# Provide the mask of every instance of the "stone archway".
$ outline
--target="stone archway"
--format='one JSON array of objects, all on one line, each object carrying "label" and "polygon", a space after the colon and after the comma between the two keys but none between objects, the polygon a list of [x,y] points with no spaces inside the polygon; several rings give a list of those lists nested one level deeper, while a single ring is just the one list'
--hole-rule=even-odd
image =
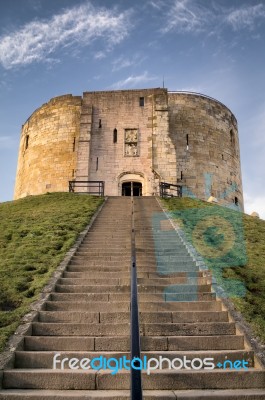
[{"label": "stone archway", "polygon": [[142,196],[142,183],[133,181],[129,182],[128,183],[127,181],[122,183],[122,196],[132,196],[130,195],[137,196]]},{"label": "stone archway", "polygon": [[131,181],[133,184],[133,191],[135,196],[144,195],[142,196],[146,195],[146,184],[144,176],[142,173],[135,173],[125,172],[127,173],[122,173],[118,178],[118,192],[120,196],[125,195],[130,195],[124,193],[129,193],[131,185]]}]

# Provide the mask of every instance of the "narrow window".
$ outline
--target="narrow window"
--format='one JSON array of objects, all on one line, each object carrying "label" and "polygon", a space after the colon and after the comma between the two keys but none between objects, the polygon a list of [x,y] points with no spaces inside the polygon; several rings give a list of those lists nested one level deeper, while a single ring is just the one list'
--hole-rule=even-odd
[{"label": "narrow window", "polygon": [[230,139],[231,145],[234,151],[235,151],[235,134],[233,130],[231,128],[230,133]]},{"label": "narrow window", "polygon": [[189,135],[187,134],[186,136],[186,140],[187,150],[189,149]]},{"label": "narrow window", "polygon": [[96,163],[96,171],[98,171],[98,158],[97,156]]},{"label": "narrow window", "polygon": [[117,130],[116,127],[113,131],[113,143],[117,143]]},{"label": "narrow window", "polygon": [[235,205],[238,206],[238,197],[235,197],[234,202],[235,200]]},{"label": "narrow window", "polygon": [[76,139],[74,136],[73,143],[73,153],[75,151],[75,147]]},{"label": "narrow window", "polygon": [[224,155],[222,153],[222,160],[224,160]]},{"label": "narrow window", "polygon": [[103,127],[102,126],[101,119],[99,119],[99,128]]},{"label": "narrow window", "polygon": [[139,100],[139,106],[142,107],[144,106],[144,97],[140,97]]},{"label": "narrow window", "polygon": [[183,171],[181,171],[181,181],[183,178]]},{"label": "narrow window", "polygon": [[75,170],[73,168],[72,170],[72,178],[74,178],[75,174]]},{"label": "narrow window", "polygon": [[29,135],[26,135],[25,142],[25,150],[28,148],[29,144]]}]

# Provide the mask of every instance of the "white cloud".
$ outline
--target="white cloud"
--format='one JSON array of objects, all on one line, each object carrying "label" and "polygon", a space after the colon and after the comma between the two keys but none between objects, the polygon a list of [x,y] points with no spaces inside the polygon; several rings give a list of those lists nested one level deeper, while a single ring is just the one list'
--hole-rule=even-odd
[{"label": "white cloud", "polygon": [[100,52],[96,52],[94,55],[94,58],[99,60],[104,58],[106,57],[106,53],[102,51],[98,51]]},{"label": "white cloud", "polygon": [[201,93],[203,92],[203,88],[202,90],[201,86],[192,86],[190,87],[185,87],[180,89],[181,92],[186,92],[197,93]]},{"label": "white cloud", "polygon": [[245,213],[250,214],[253,212],[258,212],[259,215],[261,219],[265,219],[265,195],[260,195],[254,196],[256,195],[249,196],[249,195],[245,193],[244,197],[245,209]]},{"label": "white cloud", "polygon": [[265,6],[262,4],[258,4],[254,6],[248,6],[237,9],[234,10],[227,15],[226,20],[229,24],[231,24],[234,30],[238,30],[244,28],[254,29],[257,21],[257,19],[265,17]]},{"label": "white cloud", "polygon": [[132,56],[129,58],[128,58],[121,56],[114,60],[112,64],[113,66],[112,70],[113,72],[118,71],[122,69],[137,65],[138,67],[146,58],[147,57],[142,57],[138,54]]},{"label": "white cloud", "polygon": [[137,86],[138,85],[146,83],[150,81],[153,81],[157,79],[157,77],[149,75],[147,71],[146,71],[141,75],[132,75],[125,79],[117,82],[110,86],[113,89],[132,88]]},{"label": "white cloud", "polygon": [[17,66],[30,64],[37,61],[42,61],[52,57],[49,56],[60,48],[66,48],[70,46],[85,46],[89,44],[93,41],[100,38],[104,39],[108,48],[122,41],[128,34],[130,27],[130,11],[123,12],[118,14],[116,11],[99,8],[96,8],[89,3],[64,10],[65,11],[54,16],[49,20],[42,21],[38,20],[32,21],[16,31],[0,37],[0,63],[7,69]]},{"label": "white cloud", "polygon": [[[220,35],[220,31],[225,31],[228,25],[232,26],[234,30],[239,30],[247,28],[253,31],[257,26],[258,20],[265,19],[265,7],[262,3],[252,6],[245,6],[234,8],[226,8],[215,3],[205,5],[197,0],[172,0],[171,4],[165,16],[164,28],[160,31],[164,33],[175,31],[179,33],[198,33],[208,31],[208,35]],[[152,0],[149,4],[156,9],[161,8],[161,4],[159,0],[156,1]]]},{"label": "white cloud", "polygon": [[183,33],[186,32],[197,32],[202,31],[207,23],[212,20],[212,14],[208,8],[202,7],[192,0],[175,0],[173,5],[170,9],[168,13],[167,21],[166,25],[162,30],[162,32],[166,33],[172,30],[176,30]]},{"label": "white cloud", "polygon": [[133,65],[133,60],[128,58],[128,59],[125,58],[121,56],[112,63],[113,66],[112,71],[118,71],[124,68],[125,68],[129,67]]},{"label": "white cloud", "polygon": [[165,5],[165,3],[164,2],[160,0],[157,0],[155,1],[152,0],[148,2],[148,5],[152,6],[153,8],[157,10],[161,10]]}]

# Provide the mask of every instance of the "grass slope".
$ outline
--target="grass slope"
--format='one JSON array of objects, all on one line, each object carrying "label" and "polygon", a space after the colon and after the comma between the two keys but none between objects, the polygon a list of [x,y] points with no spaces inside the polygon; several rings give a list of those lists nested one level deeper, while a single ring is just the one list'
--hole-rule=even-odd
[{"label": "grass slope", "polygon": [[[208,258],[204,258],[206,262],[217,274],[221,271],[223,282],[228,282],[228,281],[240,283],[240,288],[245,287],[245,293],[242,292],[236,295],[236,290],[229,296],[237,309],[241,312],[252,327],[254,332],[258,335],[264,344],[265,342],[265,221],[218,206],[201,201],[187,198],[177,199],[163,199],[163,204],[169,211],[173,212],[173,217],[179,220],[184,231],[188,239],[200,249],[205,254],[205,248],[201,247],[196,241],[200,235],[201,241],[206,242],[206,248],[213,251]],[[195,227],[196,214],[198,215],[197,224],[199,223],[200,227],[194,235],[190,234]],[[210,226],[205,215],[212,216],[212,218],[214,228]],[[223,247],[222,258],[218,257],[218,251]],[[218,226],[218,220],[214,219],[214,215],[219,215],[220,226]],[[231,242],[235,243],[235,247],[229,248]],[[221,266],[220,259],[223,263],[222,267],[218,269],[218,262]],[[230,226],[235,228],[233,233]],[[194,218],[189,218],[191,214]]]},{"label": "grass slope", "polygon": [[14,332],[19,323],[20,319],[29,309],[30,303],[37,299],[39,293],[50,277],[52,273],[64,257],[69,248],[73,245],[79,234],[89,222],[96,210],[103,200],[92,196],[79,196],[68,193],[54,193],[38,196],[31,196],[20,200],[0,204],[0,350],[2,350],[9,335]]}]

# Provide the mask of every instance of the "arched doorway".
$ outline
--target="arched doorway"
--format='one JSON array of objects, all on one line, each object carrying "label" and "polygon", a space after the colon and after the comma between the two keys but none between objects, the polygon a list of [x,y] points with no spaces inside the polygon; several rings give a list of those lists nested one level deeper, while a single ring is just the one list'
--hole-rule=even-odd
[{"label": "arched doorway", "polygon": [[134,196],[142,196],[142,183],[140,182],[130,181],[132,182],[123,182],[122,185],[122,196],[131,196],[131,194]]}]

